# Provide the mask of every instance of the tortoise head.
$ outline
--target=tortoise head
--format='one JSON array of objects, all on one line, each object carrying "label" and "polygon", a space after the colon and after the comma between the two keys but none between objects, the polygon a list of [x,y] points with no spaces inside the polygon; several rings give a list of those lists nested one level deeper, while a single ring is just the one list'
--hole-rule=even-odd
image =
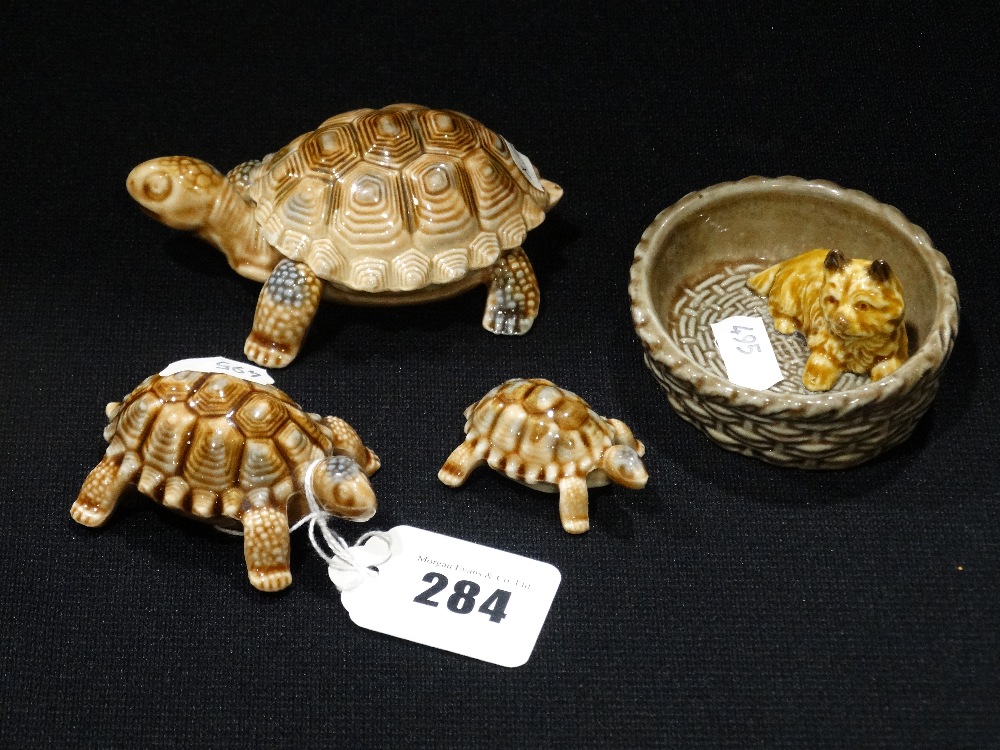
[{"label": "tortoise head", "polygon": [[366,521],[376,513],[377,504],[374,492],[364,472],[357,462],[346,456],[336,455],[322,460],[311,473],[312,489],[316,499],[323,508],[335,516],[355,521]]},{"label": "tortoise head", "polygon": [[607,420],[615,431],[614,444],[606,449],[602,457],[601,466],[611,481],[631,489],[640,489],[645,486],[648,479],[648,474],[641,459],[645,452],[644,445],[634,436],[626,424],[616,419]]},{"label": "tortoise head", "polygon": [[207,163],[196,158],[173,156],[153,159],[136,166],[128,176],[126,185],[129,193],[147,213],[162,223],[179,230],[197,230],[206,223],[224,182],[223,174]]}]

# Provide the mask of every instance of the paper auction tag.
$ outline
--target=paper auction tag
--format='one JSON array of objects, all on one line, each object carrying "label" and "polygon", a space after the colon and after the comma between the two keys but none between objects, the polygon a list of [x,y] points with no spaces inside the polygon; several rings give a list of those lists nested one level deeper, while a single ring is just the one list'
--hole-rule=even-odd
[{"label": "paper auction tag", "polygon": [[534,168],[527,156],[518,151],[511,143],[504,138],[504,140],[509,150],[515,164],[532,186],[539,190],[545,190],[536,173]]},{"label": "paper auction tag", "polygon": [[711,325],[715,340],[727,372],[728,379],[737,385],[760,390],[764,390],[781,381],[783,377],[762,319],[754,316],[733,316]]},{"label": "paper auction tag", "polygon": [[182,371],[189,371],[228,374],[247,381],[266,384],[274,384],[273,380],[265,369],[246,363],[236,361],[223,357],[204,357],[202,358],[190,358],[174,362],[158,373],[162,376],[172,375]]},{"label": "paper auction tag", "polygon": [[331,563],[330,577],[341,590],[342,601],[353,622],[362,627],[507,667],[516,667],[527,663],[560,583],[561,573],[551,564],[405,525],[369,537],[362,545],[350,548],[353,559],[362,564],[377,564],[377,575],[364,576],[346,566],[341,570]]}]

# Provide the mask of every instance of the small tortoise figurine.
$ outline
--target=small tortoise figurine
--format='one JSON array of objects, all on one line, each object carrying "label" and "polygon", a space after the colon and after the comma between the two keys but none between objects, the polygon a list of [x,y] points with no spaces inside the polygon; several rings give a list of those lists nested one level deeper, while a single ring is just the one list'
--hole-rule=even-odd
[{"label": "small tortoise figurine", "polygon": [[493,333],[517,335],[528,331],[539,309],[539,290],[532,266],[521,247],[527,231],[539,225],[564,192],[557,184],[540,178],[533,166],[504,139],[471,118],[456,112],[399,103],[379,110],[362,109],[335,116],[274,154],[238,165],[225,176],[204,161],[187,157],[163,157],[138,164],[126,180],[129,193],[152,217],[173,228],[192,231],[222,251],[232,268],[247,278],[264,283],[244,353],[264,367],[284,367],[295,358],[322,296],[353,304],[387,305],[423,302],[457,294],[481,283],[490,286],[482,325]]},{"label": "small tortoise figurine", "polygon": [[600,417],[578,396],[543,379],[512,379],[495,388],[466,410],[466,439],[448,458],[438,475],[442,482],[454,488],[463,484],[471,471],[484,461],[491,467],[530,487],[560,494],[559,510],[563,528],[574,535],[589,530],[588,487],[602,486],[611,481],[632,489],[645,487],[648,477],[640,457],[644,454],[644,447],[622,421]]},{"label": "small tortoise figurine", "polygon": [[225,527],[242,525],[246,563],[251,584],[262,591],[277,591],[291,584],[289,524],[309,513],[303,497],[307,481],[320,506],[338,517],[364,522],[376,512],[376,499],[367,478],[379,467],[379,461],[347,423],[338,418],[307,413],[279,389],[226,375],[184,371],[171,376],[151,376],[121,402],[108,404],[109,423],[103,435],[110,444],[104,457],[86,479],[70,512],[75,521],[92,528],[105,523],[125,488],[137,480],[139,490],[166,507]]}]

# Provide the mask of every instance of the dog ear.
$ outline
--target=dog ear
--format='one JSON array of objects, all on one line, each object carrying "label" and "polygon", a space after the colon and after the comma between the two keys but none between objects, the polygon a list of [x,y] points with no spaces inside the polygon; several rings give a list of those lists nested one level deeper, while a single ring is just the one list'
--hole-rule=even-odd
[{"label": "dog ear", "polygon": [[890,267],[886,261],[882,259],[877,259],[872,262],[868,270],[869,275],[875,280],[881,283],[885,283],[890,278],[891,272]]},{"label": "dog ear", "polygon": [[848,262],[846,257],[838,250],[830,250],[824,261],[824,268],[830,272],[842,270]]}]

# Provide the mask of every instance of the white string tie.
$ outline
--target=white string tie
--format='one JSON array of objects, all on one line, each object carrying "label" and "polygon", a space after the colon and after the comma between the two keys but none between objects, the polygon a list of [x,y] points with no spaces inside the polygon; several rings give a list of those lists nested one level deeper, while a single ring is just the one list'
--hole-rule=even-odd
[{"label": "white string tie", "polygon": [[[290,528],[290,532],[307,523],[310,541],[318,555],[326,561],[335,584],[340,591],[354,589],[369,579],[377,576],[378,572],[373,568],[387,561],[391,555],[391,540],[385,532],[371,531],[363,534],[352,547],[331,526],[331,520],[336,517],[321,507],[313,491],[312,478],[317,466],[325,460],[325,456],[311,462],[307,468],[303,481],[305,496],[310,512],[301,518]],[[363,545],[370,538],[379,538],[385,543],[386,551],[382,554],[374,556]],[[332,575],[335,571],[351,575]]]}]

